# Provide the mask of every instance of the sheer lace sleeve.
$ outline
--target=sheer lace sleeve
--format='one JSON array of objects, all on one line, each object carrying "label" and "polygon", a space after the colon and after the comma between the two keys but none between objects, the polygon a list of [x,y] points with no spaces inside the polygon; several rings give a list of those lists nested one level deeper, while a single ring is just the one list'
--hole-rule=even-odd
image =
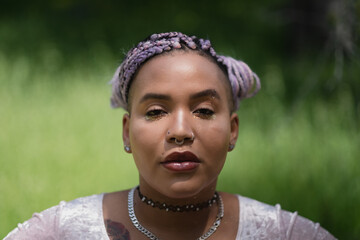
[{"label": "sheer lace sleeve", "polygon": [[22,224],[19,224],[18,227],[8,234],[5,238],[5,240],[21,240],[25,239],[44,240],[55,240],[59,239],[63,240],[84,239],[109,240],[104,223],[102,209],[102,204],[103,194],[89,196],[75,199],[69,202],[62,201],[59,205],[50,208],[39,213],[35,213],[32,218]]},{"label": "sheer lace sleeve", "polygon": [[297,212],[292,213],[281,209],[280,205],[278,203],[275,207],[246,197],[239,196],[240,212],[239,226],[238,230],[237,239],[246,240],[252,240],[259,239],[263,240],[267,239],[286,240],[335,240],[335,238],[327,231],[320,227],[320,225],[298,215]]},{"label": "sheer lace sleeve", "polygon": [[58,239],[58,230],[59,222],[61,211],[66,202],[60,202],[60,204],[45,210],[40,213],[34,213],[32,217],[28,220],[23,223],[18,224],[18,226],[5,237],[4,240],[20,240],[31,239],[44,240],[42,239],[53,240]]},{"label": "sheer lace sleeve", "polygon": [[298,215],[297,212],[292,213],[285,211],[281,210],[280,205],[276,205],[277,213],[279,217],[279,225],[281,228],[283,235],[283,239],[295,240],[299,239],[320,240],[335,240],[336,238],[332,236],[329,232],[322,228],[319,223],[315,223],[303,217]]}]

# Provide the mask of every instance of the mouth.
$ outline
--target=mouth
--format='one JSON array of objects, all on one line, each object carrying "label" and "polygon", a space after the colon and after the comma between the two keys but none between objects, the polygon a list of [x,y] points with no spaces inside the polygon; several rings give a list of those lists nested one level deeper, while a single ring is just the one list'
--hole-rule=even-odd
[{"label": "mouth", "polygon": [[195,169],[200,165],[200,161],[196,155],[188,151],[184,152],[175,152],[167,156],[163,162],[161,162],[161,165],[170,171],[181,172],[191,171]]}]

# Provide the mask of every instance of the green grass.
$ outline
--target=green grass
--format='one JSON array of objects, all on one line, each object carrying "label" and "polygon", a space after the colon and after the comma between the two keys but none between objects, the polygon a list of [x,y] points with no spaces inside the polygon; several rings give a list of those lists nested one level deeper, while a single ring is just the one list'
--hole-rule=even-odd
[{"label": "green grass", "polygon": [[[11,57],[0,55],[0,237],[4,236],[19,223],[31,217],[31,214],[57,204],[61,200],[69,200],[82,196],[128,188],[137,184],[137,172],[130,155],[123,151],[121,132],[122,110],[112,110],[109,106],[110,88],[107,84],[116,66],[116,60],[109,54],[96,55],[90,60],[74,59],[67,63],[54,49],[50,50],[40,60],[21,55]],[[319,222],[340,239],[355,239],[360,237],[360,165],[360,136],[352,112],[352,102],[346,90],[332,102],[325,102],[318,100],[310,103],[302,102],[290,113],[273,92],[265,85],[264,90],[255,98],[243,102],[239,112],[240,120],[240,135],[235,149],[229,156],[219,180],[219,189],[248,196],[271,204],[280,203],[284,208]],[[279,74],[267,73],[263,79],[265,83],[279,81]],[[58,62],[63,62],[63,68],[56,68]]]}]

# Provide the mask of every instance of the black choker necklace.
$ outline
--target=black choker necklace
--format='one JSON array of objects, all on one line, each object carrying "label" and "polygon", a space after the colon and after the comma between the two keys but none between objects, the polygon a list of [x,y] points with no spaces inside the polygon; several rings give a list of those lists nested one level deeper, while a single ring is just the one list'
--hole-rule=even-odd
[{"label": "black choker necklace", "polygon": [[212,204],[217,203],[219,198],[219,195],[216,191],[214,195],[210,200],[201,203],[185,205],[179,206],[169,205],[165,203],[161,203],[157,201],[154,202],[153,200],[148,198],[141,193],[140,190],[139,185],[137,188],[138,194],[142,202],[143,202],[155,208],[155,207],[165,211],[180,212],[199,211],[205,208],[212,206]]},{"label": "black choker necklace", "polygon": [[140,190],[140,186],[135,189],[138,191],[141,201],[153,207],[154,207],[167,211],[178,212],[182,212],[199,211],[204,208],[211,207],[213,204],[218,202],[219,198],[219,193],[215,192],[214,196],[209,200],[205,202],[195,204],[191,204],[179,206],[169,205],[165,203],[161,203],[157,201],[155,202],[151,199],[141,194]]}]

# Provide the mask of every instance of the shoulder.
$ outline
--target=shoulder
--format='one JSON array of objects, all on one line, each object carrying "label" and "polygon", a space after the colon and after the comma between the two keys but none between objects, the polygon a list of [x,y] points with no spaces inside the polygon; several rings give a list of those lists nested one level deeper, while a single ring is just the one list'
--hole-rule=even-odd
[{"label": "shoulder", "polygon": [[63,206],[59,215],[59,222],[60,228],[70,223],[75,224],[80,221],[92,221],[97,218],[102,214],[102,204],[103,194],[94,195],[78,198],[68,202],[63,202]]},{"label": "shoulder", "polygon": [[313,240],[327,239],[331,240],[335,238],[318,224],[298,215],[297,212],[292,213],[281,209],[279,204],[272,206],[246,197],[238,196],[240,212],[239,221],[239,236],[243,239],[315,239]]},{"label": "shoulder", "polygon": [[95,195],[79,198],[66,203],[63,208],[61,214],[59,221],[59,228],[60,230],[59,235],[60,239],[76,239],[80,237],[92,236],[92,239],[102,239],[107,236],[103,220],[103,213],[102,209],[103,193]]},{"label": "shoulder", "polygon": [[63,212],[66,211],[72,211],[76,210],[76,214],[79,215],[84,212],[91,209],[92,211],[93,209],[101,207],[104,194],[97,194],[89,196],[83,197],[82,197],[66,202],[62,201],[63,205]]},{"label": "shoulder", "polygon": [[72,234],[78,234],[86,230],[87,232],[90,226],[98,225],[95,230],[98,232],[102,232],[101,225],[99,226],[100,221],[102,221],[102,202],[103,194],[91,195],[93,196],[82,197],[68,202],[62,201],[57,205],[38,213],[34,213],[30,219],[21,224],[18,224],[17,228],[16,228],[5,237],[6,240],[17,239],[71,239]]}]

